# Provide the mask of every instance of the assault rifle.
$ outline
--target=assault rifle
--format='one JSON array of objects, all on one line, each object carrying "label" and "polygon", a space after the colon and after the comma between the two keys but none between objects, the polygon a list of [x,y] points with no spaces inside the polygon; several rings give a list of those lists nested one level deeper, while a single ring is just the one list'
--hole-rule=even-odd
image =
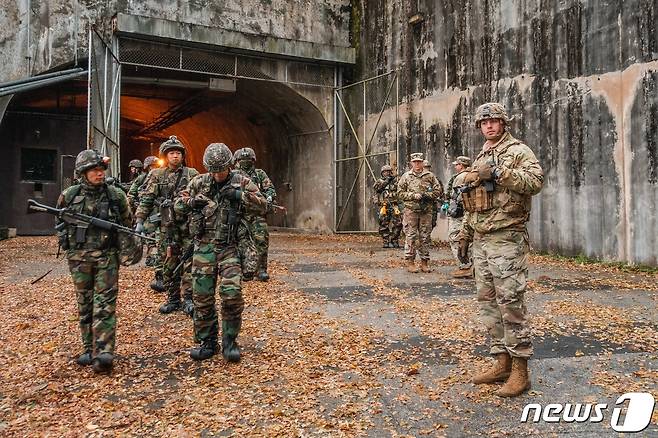
[{"label": "assault rifle", "polygon": [[55,216],[66,223],[73,224],[86,224],[109,231],[114,231],[132,235],[145,240],[156,242],[156,239],[136,232],[131,228],[127,227],[105,220],[84,214],[72,211],[66,208],[59,209],[42,204],[32,199],[28,199],[28,213],[37,212],[47,213]]}]

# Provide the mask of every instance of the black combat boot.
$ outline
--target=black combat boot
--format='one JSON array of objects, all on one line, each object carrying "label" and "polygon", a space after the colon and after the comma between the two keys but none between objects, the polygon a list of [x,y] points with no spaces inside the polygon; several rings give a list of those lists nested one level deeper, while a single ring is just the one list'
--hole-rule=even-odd
[{"label": "black combat boot", "polygon": [[391,247],[394,248],[400,248],[400,245],[398,240],[394,240],[391,244]]},{"label": "black combat boot", "polygon": [[200,361],[208,359],[215,355],[217,351],[217,338],[211,338],[203,341],[199,347],[193,348],[190,352],[190,357],[194,360]]},{"label": "black combat boot", "polygon": [[159,311],[160,313],[164,314],[168,314],[181,309],[181,305],[180,298],[176,299],[172,299],[170,298],[167,302],[160,306]]},{"label": "black combat boot", "polygon": [[183,301],[182,308],[183,312],[187,315],[191,317],[193,316],[194,308],[194,303],[191,297],[185,297]]},{"label": "black combat boot", "polygon": [[155,277],[154,281],[150,284],[151,289],[155,291],[160,293],[165,291],[165,288],[163,282],[163,275],[161,271],[156,271],[155,273]]},{"label": "black combat boot", "polygon": [[240,362],[240,349],[236,339],[240,330],[241,324],[241,319],[236,319],[238,320],[222,321],[222,352],[224,359],[230,362]]},{"label": "black combat boot", "polygon": [[93,359],[92,364],[93,370],[97,373],[108,373],[111,371],[113,364],[113,354],[108,352],[101,353]]},{"label": "black combat boot", "polygon": [[389,248],[393,246],[387,241],[384,241],[383,246],[381,247],[385,248]]},{"label": "black combat boot", "polygon": [[87,350],[79,356],[76,361],[78,365],[83,366],[88,366],[92,364],[92,354],[91,350]]},{"label": "black combat boot", "polygon": [[259,266],[257,276],[258,280],[262,282],[265,282],[269,280],[269,275],[267,272],[267,254],[262,254],[259,261]]}]

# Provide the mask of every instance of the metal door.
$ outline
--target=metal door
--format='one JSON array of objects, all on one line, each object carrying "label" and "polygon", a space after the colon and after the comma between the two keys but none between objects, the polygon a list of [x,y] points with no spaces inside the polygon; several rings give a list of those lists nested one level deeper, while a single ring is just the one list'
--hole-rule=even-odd
[{"label": "metal door", "polygon": [[113,47],[105,42],[96,29],[92,28],[89,33],[88,103],[87,148],[96,150],[111,159],[109,173],[116,178],[120,178],[120,150],[119,146],[120,130],[120,102],[121,64],[112,47],[117,48],[116,36],[113,37]]},{"label": "metal door", "polygon": [[[335,89],[335,98],[337,109],[337,122],[334,130],[335,136],[334,170],[335,194],[334,217],[335,222],[334,231],[338,233],[369,232],[377,232],[377,221],[373,185],[380,176],[381,165],[390,164],[397,170],[399,159],[399,80],[397,70],[386,73]],[[382,118],[393,119],[381,124]]]}]

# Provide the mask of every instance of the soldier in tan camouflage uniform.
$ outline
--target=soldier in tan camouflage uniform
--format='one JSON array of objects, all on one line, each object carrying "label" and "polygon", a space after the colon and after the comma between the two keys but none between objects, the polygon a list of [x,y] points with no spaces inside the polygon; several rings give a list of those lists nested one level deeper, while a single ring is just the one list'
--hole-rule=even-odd
[{"label": "soldier in tan camouflage uniform", "polygon": [[482,150],[474,161],[471,169],[464,177],[463,201],[466,212],[460,236],[460,258],[466,263],[468,244],[472,241],[477,293],[481,317],[491,337],[491,354],[495,356],[496,362],[491,368],[473,378],[474,384],[506,382],[495,394],[502,397],[515,397],[531,387],[526,363],[533,353],[524,297],[527,274],[527,258],[529,247],[526,225],[530,215],[531,197],[541,190],[544,178],[542,169],[532,150],[508,132],[507,127],[510,120],[503,106],[497,103],[487,103],[477,108],[475,123],[486,139]]},{"label": "soldier in tan camouflage uniform", "polygon": [[404,213],[403,226],[406,237],[405,246],[405,258],[409,272],[420,272],[415,265],[415,258],[417,251],[421,260],[421,271],[430,273],[429,263],[431,238],[432,207],[443,195],[443,186],[432,173],[423,169],[423,153],[412,153],[411,158],[411,170],[406,172],[400,179],[398,186],[398,199],[404,202]]}]

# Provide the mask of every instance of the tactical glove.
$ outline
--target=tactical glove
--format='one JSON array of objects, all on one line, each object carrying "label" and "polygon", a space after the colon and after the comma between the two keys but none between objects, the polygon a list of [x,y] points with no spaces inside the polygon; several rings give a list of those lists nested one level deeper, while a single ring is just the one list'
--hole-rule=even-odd
[{"label": "tactical glove", "polygon": [[478,176],[481,181],[489,181],[494,179],[494,170],[496,169],[489,164],[486,164],[479,167],[478,166],[477,172]]},{"label": "tactical glove", "polygon": [[144,230],[144,220],[140,218],[139,217],[136,221],[135,227],[135,231],[140,234],[143,234]]},{"label": "tactical glove", "polygon": [[225,195],[229,200],[240,201],[242,198],[242,190],[239,188],[230,187],[225,190]]},{"label": "tactical glove", "polygon": [[468,252],[469,246],[471,242],[470,241],[466,239],[461,239],[463,240],[459,240],[458,257],[459,261],[463,264],[469,264],[470,262],[469,255],[468,257]]},{"label": "tactical glove", "polygon": [[447,214],[448,210],[450,205],[449,202],[444,202],[441,207],[441,212],[445,214]]},{"label": "tactical glove", "polygon": [[478,170],[474,170],[467,172],[464,178],[464,184],[467,185],[474,183],[478,181],[479,181],[479,174]]},{"label": "tactical glove", "polygon": [[207,205],[209,201],[206,197],[202,197],[196,196],[198,197],[193,198],[188,201],[191,208],[197,210],[197,209],[201,209]]}]

